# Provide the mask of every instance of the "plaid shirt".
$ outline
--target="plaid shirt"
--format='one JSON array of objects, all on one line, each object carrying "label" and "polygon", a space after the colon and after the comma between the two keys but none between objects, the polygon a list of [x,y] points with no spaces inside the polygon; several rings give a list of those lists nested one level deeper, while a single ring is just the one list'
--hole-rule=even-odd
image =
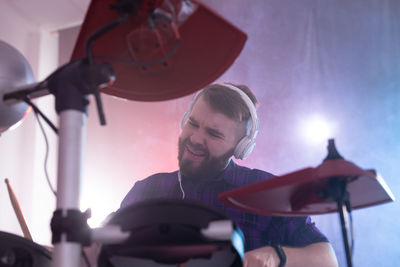
[{"label": "plaid shirt", "polygon": [[[256,169],[251,169],[238,165],[231,161],[227,168],[215,178],[193,179],[188,179],[182,176],[182,184],[185,194],[185,199],[188,199],[200,201],[220,211],[236,223],[243,232],[245,237],[245,250],[247,251],[261,247],[275,244],[279,244],[287,246],[303,246],[318,242],[327,242],[326,238],[316,227],[309,217],[289,217],[267,216],[247,213],[226,206],[218,200],[218,195],[222,192],[228,191],[239,187],[273,177],[272,174]],[[121,208],[140,201],[157,198],[161,198],[182,199],[182,194],[178,179],[178,171],[170,173],[161,173],[155,174],[141,181],[137,181],[132,189],[128,193],[122,202]]]}]

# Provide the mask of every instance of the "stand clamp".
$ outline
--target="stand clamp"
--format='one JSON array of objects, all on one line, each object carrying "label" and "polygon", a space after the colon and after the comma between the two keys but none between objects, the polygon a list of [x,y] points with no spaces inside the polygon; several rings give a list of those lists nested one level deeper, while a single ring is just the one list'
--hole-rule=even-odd
[{"label": "stand clamp", "polygon": [[63,217],[62,210],[58,209],[53,213],[53,217],[51,221],[52,239],[52,244],[60,243],[64,233],[66,237],[63,241],[79,243],[84,246],[89,246],[91,243],[91,232],[90,228],[87,223],[87,219],[91,217],[91,213],[90,209],[82,213],[81,211],[73,209],[68,209],[66,212],[66,216]]}]

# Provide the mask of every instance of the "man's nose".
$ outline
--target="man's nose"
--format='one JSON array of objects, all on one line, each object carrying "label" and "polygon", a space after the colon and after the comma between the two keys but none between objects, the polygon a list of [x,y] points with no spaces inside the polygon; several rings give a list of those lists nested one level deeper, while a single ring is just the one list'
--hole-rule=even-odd
[{"label": "man's nose", "polygon": [[190,137],[190,142],[193,144],[197,144],[204,145],[205,143],[205,137],[204,133],[203,133],[199,130],[195,131],[194,131]]}]

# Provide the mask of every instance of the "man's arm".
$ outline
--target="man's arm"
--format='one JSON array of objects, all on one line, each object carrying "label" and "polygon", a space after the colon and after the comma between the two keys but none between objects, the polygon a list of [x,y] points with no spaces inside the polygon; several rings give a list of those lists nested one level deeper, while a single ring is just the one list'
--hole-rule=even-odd
[{"label": "man's arm", "polygon": [[[322,266],[327,267],[337,267],[338,265],[336,257],[332,247],[328,242],[319,242],[303,247],[282,247],[287,259],[285,267],[289,267],[306,266],[311,267],[315,266],[318,267]],[[244,267],[278,267],[280,262],[279,257],[274,248],[270,246],[267,246],[246,252],[245,255]]]}]

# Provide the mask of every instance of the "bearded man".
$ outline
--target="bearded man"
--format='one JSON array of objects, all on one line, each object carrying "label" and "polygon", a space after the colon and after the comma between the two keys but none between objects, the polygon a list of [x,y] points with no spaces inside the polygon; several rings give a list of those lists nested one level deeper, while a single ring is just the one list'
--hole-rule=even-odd
[{"label": "bearded man", "polygon": [[181,122],[182,129],[178,143],[178,152],[179,170],[169,173],[161,173],[155,174],[143,180],[137,181],[122,202],[121,208],[144,200],[160,198],[177,199],[186,199],[199,201],[218,210],[234,221],[244,233],[245,241],[245,249],[244,266],[254,267],[259,266],[337,266],[337,261],[332,248],[325,236],[318,230],[309,217],[278,217],[250,214],[230,208],[222,204],[218,199],[219,194],[239,187],[274,177],[270,173],[256,169],[251,169],[236,164],[231,158],[245,159],[251,152],[254,146],[257,133],[258,121],[256,110],[257,99],[250,89],[245,86],[225,83],[209,85],[196,94]]}]

